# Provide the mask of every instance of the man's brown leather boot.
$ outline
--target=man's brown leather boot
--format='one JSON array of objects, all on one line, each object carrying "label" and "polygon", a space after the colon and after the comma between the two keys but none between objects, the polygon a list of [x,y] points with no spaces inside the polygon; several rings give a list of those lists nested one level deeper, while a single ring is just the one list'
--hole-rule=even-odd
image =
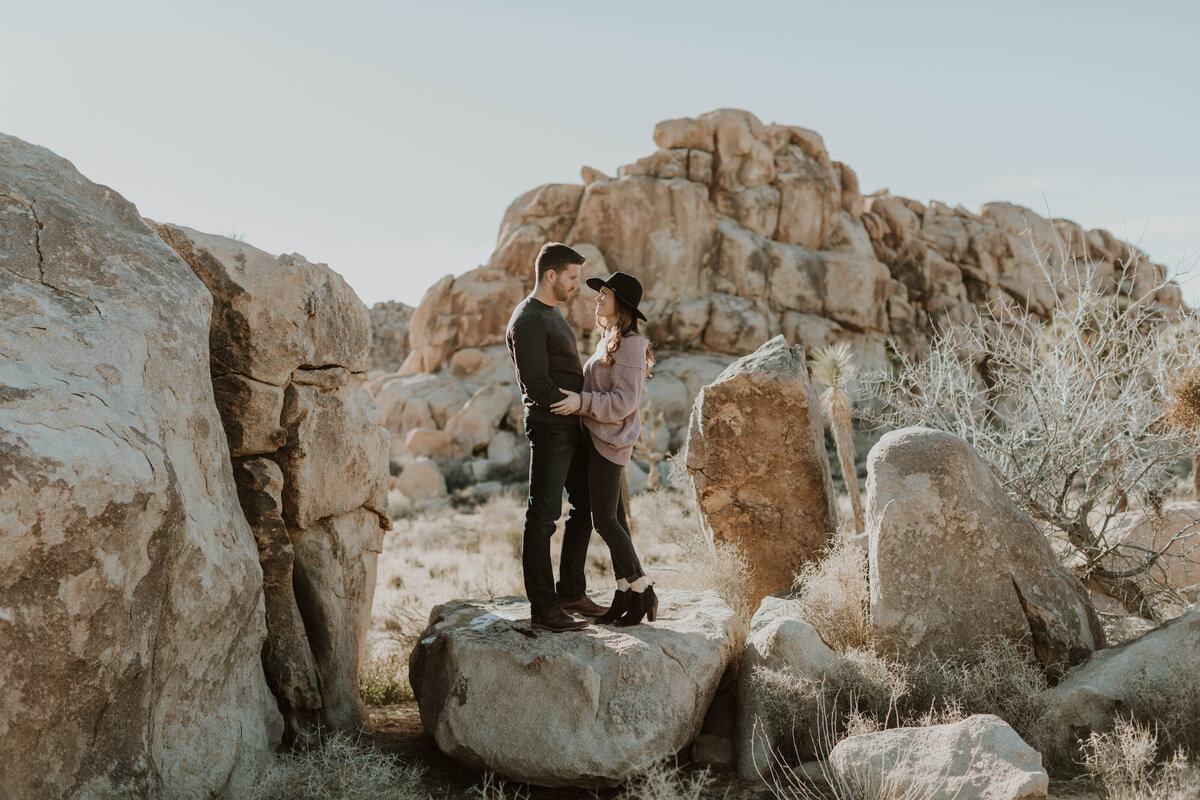
[{"label": "man's brown leather boot", "polygon": [[540,616],[532,616],[531,623],[534,628],[539,628],[555,632],[578,630],[588,627],[589,623],[585,620],[575,619],[560,608],[548,614]]},{"label": "man's brown leather boot", "polygon": [[585,594],[579,598],[571,601],[560,602],[560,608],[567,612],[576,613],[588,617],[599,617],[608,611],[608,608],[599,605],[592,600],[588,595]]}]

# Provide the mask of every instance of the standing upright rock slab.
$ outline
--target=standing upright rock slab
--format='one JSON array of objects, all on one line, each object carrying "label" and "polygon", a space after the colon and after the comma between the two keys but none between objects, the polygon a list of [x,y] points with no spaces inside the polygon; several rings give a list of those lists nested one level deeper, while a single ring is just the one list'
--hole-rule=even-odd
[{"label": "standing upright rock slab", "polygon": [[[1119,716],[1128,716],[1131,708],[1145,704],[1136,695],[1145,693],[1157,698],[1163,712],[1176,702],[1172,696],[1190,692],[1194,698],[1196,676],[1200,675],[1200,607],[1192,606],[1185,614],[1129,642],[1095,653],[1084,663],[1069,671],[1059,684],[1039,696],[1044,709],[1030,731],[1030,739],[1046,757],[1049,767],[1063,773],[1078,771],[1079,743],[1091,733],[1110,731]],[[1143,723],[1153,724],[1154,720],[1145,718],[1145,712],[1138,708]]]},{"label": "standing upright rock slab", "polygon": [[371,333],[369,312],[342,277],[324,264],[313,264],[297,254],[273,256],[245,243],[175,225],[152,223],[156,232],[177,251],[211,291],[215,302],[211,330],[213,383],[222,420],[230,440],[240,500],[258,542],[265,583],[268,635],[263,663],[286,720],[289,741],[315,728],[355,731],[368,719],[358,695],[357,677],[365,645],[383,531],[391,526],[387,497],[389,438],[382,413],[364,383]]},{"label": "standing upright rock slab", "polygon": [[1010,726],[997,716],[979,713],[957,723],[910,728],[899,728],[848,737],[837,744],[829,754],[829,766],[866,797],[918,797],[924,800],[1043,800],[1047,797],[1049,777],[1041,762],[1041,755],[1022,740]]},{"label": "standing upright rock slab", "polygon": [[687,443],[686,463],[704,523],[715,539],[740,544],[754,569],[749,600],[756,604],[768,594],[789,588],[798,569],[818,556],[836,529],[837,516],[819,405],[808,378],[803,347],[789,345],[778,335],[751,354],[734,362],[698,394],[693,407]]},{"label": "standing upright rock slab", "polygon": [[619,783],[661,759],[674,755],[695,739],[723,675],[737,661],[745,634],[744,623],[715,593],[662,590],[657,621],[627,628],[593,626],[577,632],[556,633],[530,628],[528,603],[522,598],[503,598],[493,601],[456,600],[433,608],[428,626],[410,657],[410,678],[423,724],[443,752],[473,769],[491,769],[510,778],[546,786],[598,786]]},{"label": "standing upright rock slab", "polygon": [[906,659],[929,655],[942,659],[972,659],[990,635],[1027,643],[1042,666],[1053,674],[1079,662],[1104,644],[1104,635],[1085,587],[1059,563],[1047,539],[1006,493],[989,468],[965,441],[947,433],[925,428],[905,428],[886,434],[869,453],[867,482],[871,621],[877,649]]},{"label": "standing upright rock slab", "polygon": [[246,794],[283,731],[279,713],[266,683],[260,658],[265,634],[262,582],[254,538],[240,510],[209,374],[209,293],[184,262],[145,225],[135,207],[109,188],[92,183],[65,160],[40,147],[0,134],[0,553],[0,753],[0,797],[207,797]]}]

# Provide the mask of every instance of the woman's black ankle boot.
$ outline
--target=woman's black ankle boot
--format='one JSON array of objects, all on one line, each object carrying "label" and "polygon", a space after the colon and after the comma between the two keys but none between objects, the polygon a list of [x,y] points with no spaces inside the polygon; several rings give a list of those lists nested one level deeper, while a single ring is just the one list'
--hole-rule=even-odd
[{"label": "woman's black ankle boot", "polygon": [[595,619],[593,624],[610,624],[617,620],[628,608],[629,600],[632,590],[627,589],[625,590],[616,590],[609,610],[599,617]]},{"label": "woman's black ankle boot", "polygon": [[633,592],[627,610],[623,616],[614,623],[618,626],[631,626],[639,624],[644,616],[650,621],[655,621],[657,617],[658,601],[651,584],[642,592]]}]

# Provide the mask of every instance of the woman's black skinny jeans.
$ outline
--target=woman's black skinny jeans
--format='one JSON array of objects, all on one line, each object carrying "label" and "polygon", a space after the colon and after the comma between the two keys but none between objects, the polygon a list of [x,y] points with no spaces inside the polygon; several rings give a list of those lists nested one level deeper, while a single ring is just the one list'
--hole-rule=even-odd
[{"label": "woman's black skinny jeans", "polygon": [[621,481],[624,467],[616,464],[603,457],[595,448],[590,433],[586,433],[588,461],[588,479],[593,528],[603,539],[609,548],[615,576],[619,580],[634,581],[644,575],[629,533],[625,511],[621,498]]}]

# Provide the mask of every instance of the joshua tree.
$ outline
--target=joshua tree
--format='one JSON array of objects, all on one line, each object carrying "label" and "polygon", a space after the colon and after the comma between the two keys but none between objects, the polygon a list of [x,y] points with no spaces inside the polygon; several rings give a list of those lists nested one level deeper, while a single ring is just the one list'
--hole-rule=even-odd
[{"label": "joshua tree", "polygon": [[660,483],[658,464],[669,455],[669,433],[662,411],[655,415],[652,402],[648,400],[641,412],[643,426],[634,450],[635,456],[648,462],[648,476],[646,489],[652,491],[658,488]]},{"label": "joshua tree", "polygon": [[863,509],[860,498],[855,460],[852,425],[853,413],[852,401],[846,389],[848,382],[856,370],[849,346],[844,342],[837,342],[814,351],[812,369],[815,379],[828,387],[820,397],[821,409],[833,432],[843,477],[851,503],[855,533],[861,533],[865,530]]}]

